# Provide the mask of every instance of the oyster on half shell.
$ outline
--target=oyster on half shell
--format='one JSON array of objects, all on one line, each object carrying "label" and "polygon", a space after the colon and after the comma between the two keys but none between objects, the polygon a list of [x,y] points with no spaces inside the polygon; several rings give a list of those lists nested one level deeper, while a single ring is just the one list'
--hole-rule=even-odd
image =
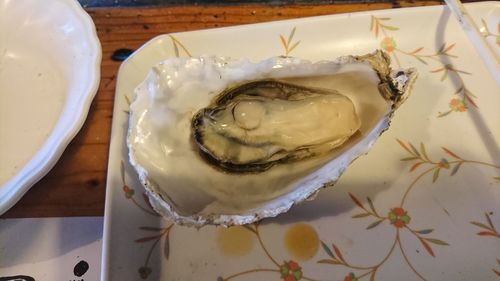
[{"label": "oyster on half shell", "polygon": [[267,170],[276,164],[296,161],[326,153],[341,145],[360,128],[360,121],[355,111],[354,105],[349,98],[333,90],[300,86],[277,80],[268,79],[249,82],[227,90],[218,95],[212,106],[201,110],[193,118],[192,125],[194,138],[200,149],[201,156],[211,163],[229,172],[259,172]]},{"label": "oyster on half shell", "polygon": [[135,91],[135,99],[131,105],[127,142],[130,160],[146,189],[152,205],[159,213],[181,224],[200,226],[208,224],[229,225],[250,223],[265,217],[275,216],[286,211],[294,204],[313,196],[320,188],[335,183],[347,166],[360,155],[367,153],[380,134],[387,129],[395,109],[405,100],[416,77],[414,69],[392,71],[389,57],[380,50],[364,56],[345,56],[333,61],[312,62],[292,57],[277,57],[254,63],[247,60],[208,56],[196,58],[172,58],[157,64]]}]

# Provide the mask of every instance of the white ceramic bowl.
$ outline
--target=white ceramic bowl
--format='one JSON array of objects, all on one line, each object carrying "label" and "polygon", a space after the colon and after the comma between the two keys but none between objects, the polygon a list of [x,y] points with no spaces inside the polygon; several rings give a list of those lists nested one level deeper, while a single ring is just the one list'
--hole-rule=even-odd
[{"label": "white ceramic bowl", "polygon": [[49,1],[29,0],[0,0],[0,215],[16,203],[28,189],[52,168],[68,144],[82,126],[86,118],[91,102],[97,91],[100,78],[101,49],[92,20],[76,0],[53,0]]}]

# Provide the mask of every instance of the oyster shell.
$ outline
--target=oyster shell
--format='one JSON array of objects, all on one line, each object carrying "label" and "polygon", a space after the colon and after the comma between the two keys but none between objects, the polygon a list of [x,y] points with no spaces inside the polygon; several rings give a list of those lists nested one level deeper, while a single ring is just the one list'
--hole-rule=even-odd
[{"label": "oyster shell", "polygon": [[[136,88],[134,101],[131,105],[127,142],[130,160],[146,189],[152,205],[159,213],[181,224],[200,226],[208,224],[230,225],[250,223],[265,217],[275,216],[286,211],[294,204],[313,196],[321,187],[333,184],[352,161],[368,151],[380,134],[387,129],[395,109],[405,100],[416,77],[414,69],[391,71],[389,57],[380,50],[364,56],[346,56],[333,61],[312,62],[290,57],[274,57],[255,64],[245,59],[235,60],[221,57],[173,58],[156,65],[143,82]],[[234,113],[254,114],[261,117],[272,108],[273,118],[280,117],[311,130],[310,122],[300,125],[299,118],[290,117],[290,104],[285,105],[286,111],[279,111],[280,103],[290,103],[289,98],[267,98],[265,108],[256,103],[262,96],[243,91],[245,87],[255,89],[264,88],[270,85],[282,87],[292,91],[300,89],[300,97],[307,96],[307,103],[316,98],[327,103],[337,99],[352,117],[345,133],[335,137],[328,124],[320,124],[322,134],[316,132],[307,136],[293,136],[298,141],[288,142],[281,137],[284,133],[298,133],[295,128],[273,127],[275,131],[261,130],[262,135],[249,135],[251,141],[241,137],[241,127],[257,129],[262,125],[262,118],[243,118],[230,130],[222,130],[213,124],[213,116],[219,126],[223,120],[235,122]],[[237,144],[251,143],[251,149],[269,145],[264,156],[240,157],[238,153],[226,157],[224,148],[214,152],[229,139],[233,140],[238,137]],[[304,106],[299,103],[299,111],[309,116],[314,106]],[[324,123],[329,123],[328,110],[321,109],[318,118],[325,117]],[[215,163],[216,169],[199,154]],[[242,105],[236,101],[246,100]],[[221,136],[230,138],[221,140]]]}]

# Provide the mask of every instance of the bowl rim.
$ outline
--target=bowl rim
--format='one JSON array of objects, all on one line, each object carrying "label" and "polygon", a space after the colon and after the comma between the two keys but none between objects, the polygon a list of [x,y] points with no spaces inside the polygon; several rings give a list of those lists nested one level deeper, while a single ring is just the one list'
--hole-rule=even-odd
[{"label": "bowl rim", "polygon": [[[57,123],[50,133],[46,140],[39,150],[33,154],[30,160],[14,175],[7,180],[0,188],[0,215],[15,205],[28,190],[51,170],[57,162],[66,148],[82,127],[87,117],[92,102],[97,93],[100,81],[100,73],[102,54],[102,50],[94,22],[90,16],[76,0],[56,0],[65,5],[70,9],[72,14],[76,19],[84,28],[85,32],[82,36],[82,39],[87,41],[92,48],[89,58],[91,61],[89,71],[89,84],[79,91],[77,101],[71,115],[67,115],[67,122],[61,123]],[[64,132],[57,135],[58,141],[49,141],[59,129]],[[61,115],[57,122],[63,117]]]}]

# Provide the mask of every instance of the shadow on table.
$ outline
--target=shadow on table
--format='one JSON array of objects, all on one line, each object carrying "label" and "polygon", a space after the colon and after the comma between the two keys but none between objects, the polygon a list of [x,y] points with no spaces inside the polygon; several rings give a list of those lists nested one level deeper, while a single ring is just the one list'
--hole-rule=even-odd
[{"label": "shadow on table", "polygon": [[266,219],[262,221],[262,224],[270,223],[287,224],[305,221],[313,221],[325,217],[333,217],[348,212],[353,208],[357,208],[349,196],[349,192],[356,195],[363,194],[359,198],[364,201],[366,197],[374,198],[377,194],[391,186],[390,182],[375,182],[371,181],[361,182],[342,182],[342,180],[336,185],[323,189],[313,201],[306,201],[292,207],[292,209],[286,213],[280,215],[276,218]]},{"label": "shadow on table", "polygon": [[[467,105],[471,109],[467,110],[468,115],[476,130],[476,132],[479,136],[491,159],[500,159],[500,152],[499,148],[500,146],[494,138],[482,112],[473,106]],[[449,9],[445,8],[439,19],[437,30],[443,30],[443,32],[436,32],[435,45],[436,49],[445,44],[445,31],[448,23],[449,25],[451,13]],[[462,89],[456,94],[459,94],[462,90],[466,91],[467,88],[462,77],[456,73],[449,74],[449,77],[455,89]],[[442,64],[446,66],[450,65],[454,65],[454,63],[449,56],[440,56],[439,58]],[[478,66],[483,64],[478,55]],[[494,87],[490,90],[494,93],[499,89]],[[465,35],[465,31],[461,31]],[[467,36],[465,40],[469,40]],[[483,93],[487,95],[491,93]],[[485,79],[491,78],[489,76]],[[451,20],[455,20],[453,17]]]}]

